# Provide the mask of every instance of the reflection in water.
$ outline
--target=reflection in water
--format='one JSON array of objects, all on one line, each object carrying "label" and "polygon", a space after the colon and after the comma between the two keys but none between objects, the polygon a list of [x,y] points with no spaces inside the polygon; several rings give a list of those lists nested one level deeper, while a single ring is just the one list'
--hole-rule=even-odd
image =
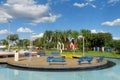
[{"label": "reflection in water", "polygon": [[40,71],[42,72],[38,71],[37,72],[35,71],[17,70],[8,68],[5,66],[0,66],[0,80],[102,80],[100,79],[105,80],[120,80],[119,73],[120,75],[120,71],[119,66],[120,68],[119,64],[120,66],[120,60],[116,59],[110,59],[111,61],[116,62],[116,65],[113,67],[105,69],[99,70],[88,71],[84,71],[68,72],[44,72]]},{"label": "reflection in water", "polygon": [[14,71],[14,75],[17,76],[19,75],[19,71],[15,69]]}]

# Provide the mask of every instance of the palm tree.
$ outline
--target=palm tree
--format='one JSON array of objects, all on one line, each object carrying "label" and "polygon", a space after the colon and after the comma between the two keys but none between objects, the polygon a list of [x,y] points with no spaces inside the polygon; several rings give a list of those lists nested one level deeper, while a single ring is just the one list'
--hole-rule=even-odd
[{"label": "palm tree", "polygon": [[72,37],[72,31],[70,30],[66,30],[67,36],[68,41],[71,41]]},{"label": "palm tree", "polygon": [[18,39],[17,45],[20,49],[22,47],[23,49],[23,40],[21,38],[19,41]]},{"label": "palm tree", "polygon": [[62,35],[63,35],[63,40],[64,38],[63,42],[66,42],[67,40],[67,32],[65,30]]},{"label": "palm tree", "polygon": [[73,31],[72,34],[73,39],[74,37],[74,42],[77,43],[78,42],[77,39],[78,41],[79,32],[77,31]]},{"label": "palm tree", "polygon": [[81,30],[80,34],[81,32],[82,36],[84,36],[85,42],[85,46],[87,50],[90,48],[91,44],[92,35],[90,30],[87,30],[83,29],[84,30]]},{"label": "palm tree", "polygon": [[42,37],[43,38],[38,38],[33,41],[33,44],[38,47],[43,47],[44,46],[43,42],[44,44],[44,38]]},{"label": "palm tree", "polygon": [[62,32],[60,30],[56,30],[54,34],[54,36],[57,42],[62,40]]},{"label": "palm tree", "polygon": [[50,44],[48,43],[52,42],[53,38],[53,31],[45,31],[43,38],[44,38],[44,45],[45,49],[47,46],[49,49]]},{"label": "palm tree", "polygon": [[53,31],[45,31],[44,36],[43,36],[46,40],[47,41],[49,42],[52,38],[53,36]]}]

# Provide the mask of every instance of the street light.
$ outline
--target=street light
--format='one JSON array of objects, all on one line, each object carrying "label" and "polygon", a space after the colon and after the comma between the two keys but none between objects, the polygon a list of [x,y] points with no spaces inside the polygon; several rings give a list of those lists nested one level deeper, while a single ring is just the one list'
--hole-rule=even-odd
[{"label": "street light", "polygon": [[33,39],[34,41],[33,37],[35,36],[35,33],[30,32],[30,47],[29,52],[30,50],[30,55],[29,60],[31,61],[32,54],[33,48]]},{"label": "street light", "polygon": [[82,56],[84,56],[84,36],[80,36],[82,35],[78,36],[78,39],[82,38],[83,40],[83,51]]},{"label": "street light", "polygon": [[8,36],[8,51],[10,51],[10,23],[12,22],[11,19],[7,19],[7,21],[9,24],[8,29],[9,27]]},{"label": "street light", "polygon": [[23,38],[21,39],[22,43],[22,49],[24,49],[24,39]]},{"label": "street light", "polygon": [[31,52],[33,48],[33,41],[36,35],[36,33],[32,33],[31,31],[30,38],[30,48]]}]

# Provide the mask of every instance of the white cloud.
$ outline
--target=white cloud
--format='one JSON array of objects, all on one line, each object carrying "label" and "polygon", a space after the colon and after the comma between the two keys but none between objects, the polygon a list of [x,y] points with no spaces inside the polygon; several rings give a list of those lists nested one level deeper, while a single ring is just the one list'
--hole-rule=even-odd
[{"label": "white cloud", "polygon": [[106,33],[106,32],[102,30],[97,33]]},{"label": "white cloud", "polygon": [[120,37],[113,37],[114,40],[120,40]]},{"label": "white cloud", "polygon": [[108,4],[115,4],[120,1],[120,0],[108,0]]},{"label": "white cloud", "polygon": [[90,5],[94,8],[96,8],[96,5],[92,4],[88,4]]},{"label": "white cloud", "polygon": [[42,17],[32,21],[35,23],[44,22],[55,22],[57,18],[58,18],[62,15],[51,15],[48,17]]},{"label": "white cloud", "polygon": [[34,32],[30,29],[28,28],[19,27],[21,28],[17,29],[17,32],[26,33]]},{"label": "white cloud", "polygon": [[70,1],[71,0],[48,0],[48,2],[54,4],[54,5],[58,4],[62,4],[62,3]]},{"label": "white cloud", "polygon": [[101,30],[102,31],[98,31],[94,29],[90,31],[92,32],[90,33],[107,33],[105,31]]},{"label": "white cloud", "polygon": [[52,22],[56,21],[56,19],[60,17],[59,15],[51,14],[53,12],[50,12],[51,10],[49,6],[50,5],[44,4],[46,5],[40,4],[35,4],[37,3],[33,0],[6,0],[8,1],[1,6],[0,7],[1,7],[0,10],[3,11],[9,15],[13,17],[11,18],[16,18],[20,19],[18,18],[25,19],[30,20],[30,21],[38,23],[43,22]]},{"label": "white cloud", "polygon": [[0,21],[1,23],[5,23],[9,21],[7,20],[13,17],[11,16],[5,12],[4,11],[0,11]]},{"label": "white cloud", "polygon": [[9,31],[5,29],[4,30],[0,30],[0,34],[7,34]]},{"label": "white cloud", "polygon": [[43,37],[44,33],[39,33],[41,34],[34,34],[33,33],[32,38],[34,38],[34,39]]},{"label": "white cloud", "polygon": [[110,21],[103,22],[102,25],[109,26],[120,26],[120,18],[119,18],[117,19],[116,19],[110,22]]},{"label": "white cloud", "polygon": [[31,5],[35,3],[35,1],[33,0],[21,0],[23,1],[19,0],[7,0],[7,3],[12,4],[27,4]]},{"label": "white cloud", "polygon": [[74,3],[73,5],[81,8],[87,6],[89,4],[85,3],[76,3],[78,2]]},{"label": "white cloud", "polygon": [[92,2],[96,0],[94,0],[85,0],[88,2]]},{"label": "white cloud", "polygon": [[96,5],[92,4],[91,2],[95,1],[93,0],[87,0],[87,2],[85,3],[78,3],[76,2],[72,5],[74,6],[82,8],[83,7],[90,6],[94,8],[96,8]]},{"label": "white cloud", "polygon": [[96,33],[98,32],[94,29],[90,31],[92,32],[90,33]]},{"label": "white cloud", "polygon": [[96,0],[94,0],[85,0],[88,2],[92,2]]}]

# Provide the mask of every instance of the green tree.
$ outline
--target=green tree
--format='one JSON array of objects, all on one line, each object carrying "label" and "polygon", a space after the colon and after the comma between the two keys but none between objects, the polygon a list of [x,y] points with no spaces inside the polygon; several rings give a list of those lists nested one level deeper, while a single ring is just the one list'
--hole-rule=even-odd
[{"label": "green tree", "polygon": [[19,41],[18,39],[17,45],[19,48],[23,48],[23,44],[24,44],[22,39],[20,39]]},{"label": "green tree", "polygon": [[48,48],[52,45],[50,44],[53,40],[53,33],[54,35],[53,31],[45,31],[44,36],[43,35],[44,40],[43,45],[44,43],[44,48]]},{"label": "green tree", "polygon": [[67,40],[67,35],[68,37],[67,31],[64,31],[62,35],[63,35],[63,39],[65,40],[62,41],[66,42]]},{"label": "green tree", "polygon": [[77,43],[78,41],[79,32],[77,31],[72,31],[72,37],[74,38],[74,42]]},{"label": "green tree", "polygon": [[112,37],[110,33],[96,33],[92,34],[91,46],[94,47],[103,47],[108,46],[108,45],[112,39]]},{"label": "green tree", "polygon": [[60,30],[56,30],[54,34],[54,39],[57,41],[55,42],[62,41],[62,32]]},{"label": "green tree", "polygon": [[66,30],[67,36],[67,41],[70,41],[72,37],[72,31],[70,30]]},{"label": "green tree", "polygon": [[4,45],[8,45],[8,41],[6,39],[2,39],[1,41],[0,39],[1,44]]},{"label": "green tree", "polygon": [[17,45],[19,48],[23,48],[27,49],[28,47],[29,45],[30,47],[30,40],[28,39],[20,39],[19,41],[18,39]]},{"label": "green tree", "polygon": [[26,49],[28,46],[30,46],[30,40],[28,39],[23,39],[23,43]]},{"label": "green tree", "polygon": [[16,47],[17,41],[19,38],[18,34],[11,34],[7,36],[8,43],[9,45],[8,46],[8,50],[10,50],[12,48],[16,48],[17,46]]},{"label": "green tree", "polygon": [[113,40],[112,43],[113,47],[116,49],[117,53],[119,53],[120,55],[120,40]]},{"label": "green tree", "polygon": [[45,46],[44,43],[44,38],[42,37],[43,38],[38,38],[33,41],[33,44],[38,47],[41,48],[43,48]]},{"label": "green tree", "polygon": [[84,37],[85,49],[88,51],[91,47],[91,41],[92,37],[91,32],[90,30],[86,30],[84,29],[80,31],[80,34]]},{"label": "green tree", "polygon": [[7,36],[7,39],[13,42],[14,41],[18,40],[19,38],[18,34],[11,34]]}]

